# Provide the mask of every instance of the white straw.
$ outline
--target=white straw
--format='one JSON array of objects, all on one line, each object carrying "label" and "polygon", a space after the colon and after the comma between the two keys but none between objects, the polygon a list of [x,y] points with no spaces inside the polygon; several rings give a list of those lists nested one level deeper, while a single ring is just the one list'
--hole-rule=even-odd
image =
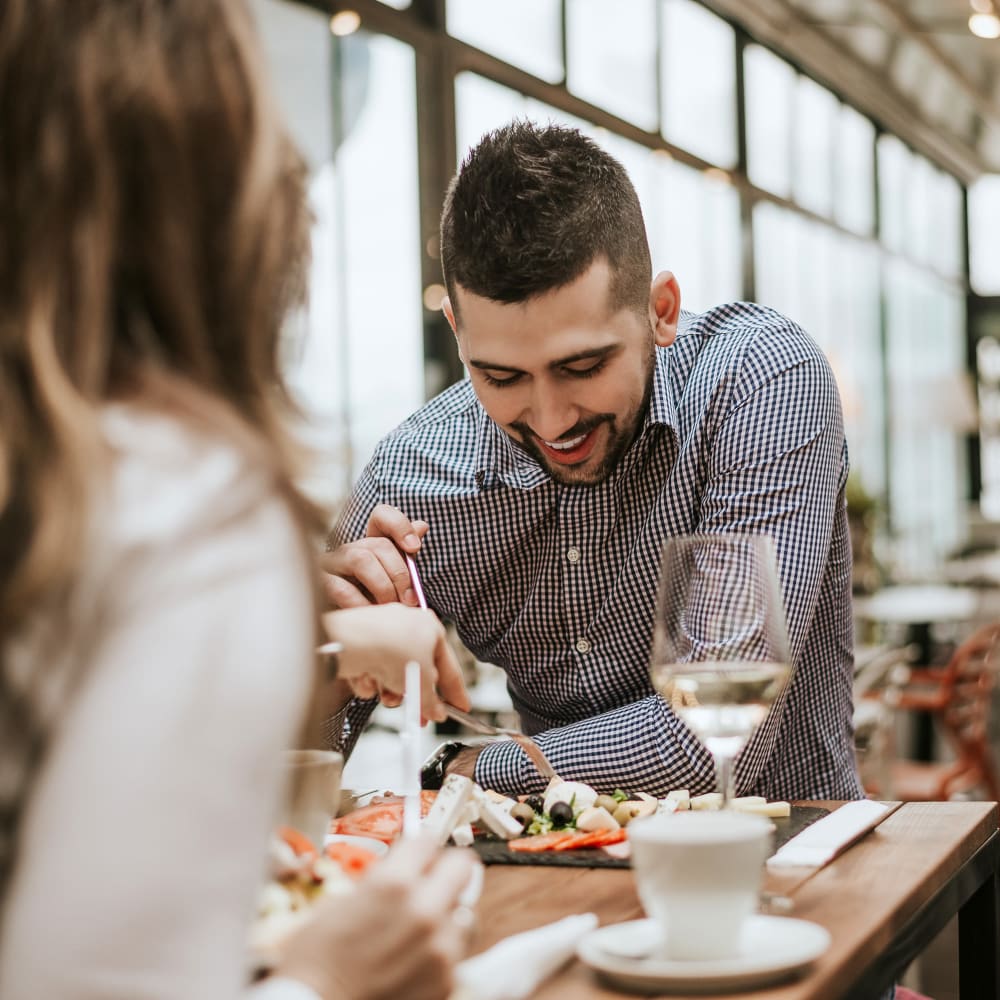
[{"label": "white straw", "polygon": [[402,736],[403,779],[402,792],[404,797],[403,836],[409,838],[418,834],[421,821],[420,806],[420,776],[421,760],[420,749],[421,709],[420,702],[421,672],[419,662],[409,661],[405,668],[405,684],[403,705],[404,725]]}]

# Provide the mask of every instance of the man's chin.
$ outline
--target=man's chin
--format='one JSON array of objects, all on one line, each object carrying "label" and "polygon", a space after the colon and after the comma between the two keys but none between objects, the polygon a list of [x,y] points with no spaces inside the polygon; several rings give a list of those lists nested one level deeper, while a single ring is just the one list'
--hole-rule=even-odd
[{"label": "man's chin", "polygon": [[596,485],[608,478],[609,470],[603,456],[591,455],[584,461],[576,465],[564,465],[553,461],[543,456],[536,456],[554,481],[567,485]]}]

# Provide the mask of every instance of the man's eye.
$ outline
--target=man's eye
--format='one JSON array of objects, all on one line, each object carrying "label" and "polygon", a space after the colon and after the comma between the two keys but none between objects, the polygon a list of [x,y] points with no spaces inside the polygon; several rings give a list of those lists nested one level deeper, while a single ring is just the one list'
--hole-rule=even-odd
[{"label": "man's eye", "polygon": [[601,372],[606,364],[606,360],[602,359],[586,368],[565,368],[564,371],[569,375],[575,378],[583,379],[595,376]]},{"label": "man's eye", "polygon": [[484,380],[487,384],[496,387],[500,387],[511,386],[521,378],[520,374],[516,373],[504,378],[497,378],[484,371],[480,372]]}]

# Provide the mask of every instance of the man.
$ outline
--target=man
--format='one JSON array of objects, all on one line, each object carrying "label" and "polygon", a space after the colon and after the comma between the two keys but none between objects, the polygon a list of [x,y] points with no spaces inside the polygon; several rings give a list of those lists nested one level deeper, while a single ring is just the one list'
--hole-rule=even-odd
[{"label": "man", "polygon": [[[446,196],[440,247],[449,296],[443,306],[470,377],[429,402],[381,442],[353,492],[327,558],[329,596],[338,605],[415,599],[401,552],[416,553],[428,601],[479,658],[503,666],[524,730],[534,737],[560,774],[606,789],[622,787],[660,793],[680,786],[703,792],[714,785],[710,755],[650,687],[648,669],[661,546],[667,537],[698,532],[762,533],[775,539],[796,673],[776,725],[765,727],[736,762],[737,789],[778,798],[853,798],[861,795],[852,749],[850,551],[844,495],[847,461],[840,403],[831,370],[819,349],[796,325],[770,310],[750,304],[726,305],[699,316],[681,313],[678,281],[667,271],[652,277],[646,234],[636,193],[620,164],[574,130],[517,122],[490,134],[470,153]],[[514,742],[459,753],[448,766],[508,794],[538,789],[542,778]],[[334,721],[341,745],[349,749],[373,703],[354,702]]]}]

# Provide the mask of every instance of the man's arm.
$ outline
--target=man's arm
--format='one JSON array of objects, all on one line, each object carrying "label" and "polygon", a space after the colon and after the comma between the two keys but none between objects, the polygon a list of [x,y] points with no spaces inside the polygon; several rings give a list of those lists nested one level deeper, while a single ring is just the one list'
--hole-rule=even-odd
[{"label": "man's arm", "polygon": [[[662,796],[672,789],[687,788],[696,794],[714,789],[714,773],[711,755],[656,694],[636,702],[577,723],[547,731],[533,737],[559,776],[587,783],[604,793],[619,788]],[[458,756],[448,770],[471,775],[481,786],[511,795],[542,791],[547,782],[515,742],[501,741]]]}]

